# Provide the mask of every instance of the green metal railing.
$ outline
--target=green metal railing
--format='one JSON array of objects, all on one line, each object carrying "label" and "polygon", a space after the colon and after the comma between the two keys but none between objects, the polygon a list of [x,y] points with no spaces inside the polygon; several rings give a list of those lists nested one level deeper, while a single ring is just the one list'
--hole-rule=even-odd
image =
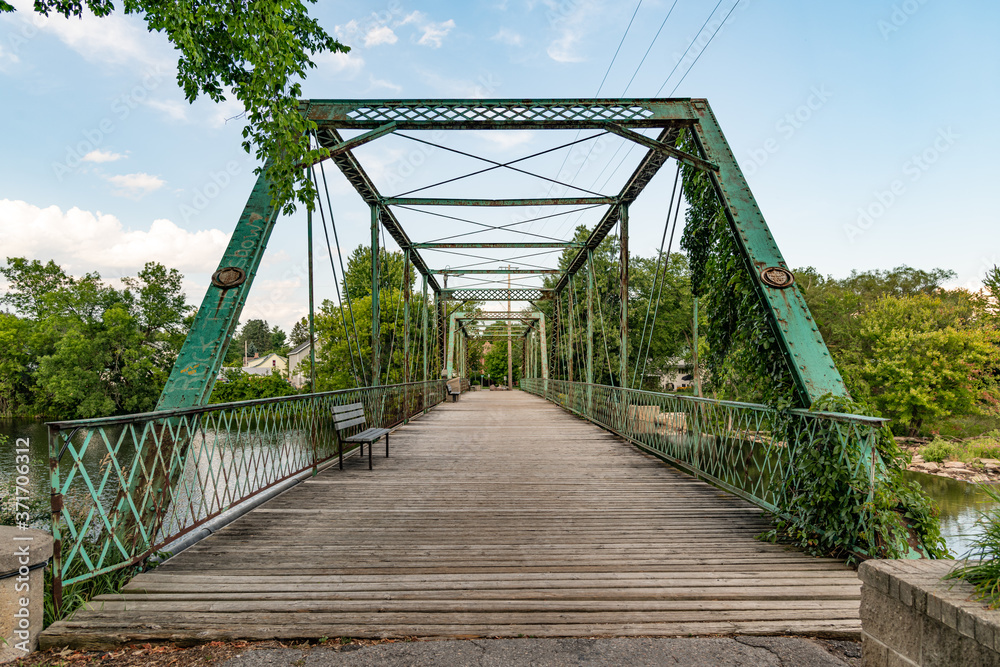
[{"label": "green metal railing", "polygon": [[[139,563],[179,537],[266,490],[318,466],[343,453],[331,413],[331,406],[363,402],[368,425],[391,427],[443,401],[445,381],[439,380],[213,405],[108,418],[55,422],[49,424],[53,535],[55,542],[53,578],[57,601],[64,586]],[[343,434],[347,435],[366,426],[357,426]]]},{"label": "green metal railing", "polygon": [[779,508],[788,506],[786,495],[797,489],[795,458],[803,448],[815,448],[831,438],[836,439],[844,466],[863,466],[862,476],[868,480],[868,497],[872,498],[876,481],[875,441],[886,420],[872,417],[797,409],[779,411],[769,406],[558,380],[532,378],[521,380],[521,389],[547,399],[629,440],[645,450],[699,477],[707,480],[771,512],[781,514]]}]

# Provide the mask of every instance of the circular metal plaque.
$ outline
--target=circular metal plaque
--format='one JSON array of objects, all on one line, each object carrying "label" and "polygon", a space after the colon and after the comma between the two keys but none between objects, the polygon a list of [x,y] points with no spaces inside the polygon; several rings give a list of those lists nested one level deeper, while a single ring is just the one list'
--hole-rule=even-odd
[{"label": "circular metal plaque", "polygon": [[766,267],[761,271],[760,276],[763,283],[771,287],[781,289],[786,288],[792,285],[794,281],[794,276],[790,271],[782,267]]},{"label": "circular metal plaque", "polygon": [[212,276],[212,283],[216,286],[222,289],[229,289],[238,286],[244,282],[246,278],[246,274],[243,269],[236,267],[225,267],[216,271]]}]

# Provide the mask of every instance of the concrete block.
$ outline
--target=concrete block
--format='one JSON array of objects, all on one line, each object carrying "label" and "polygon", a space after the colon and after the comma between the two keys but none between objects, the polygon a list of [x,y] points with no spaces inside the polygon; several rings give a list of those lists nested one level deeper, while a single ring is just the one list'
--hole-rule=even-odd
[{"label": "concrete block", "polygon": [[921,633],[921,621],[919,616],[900,602],[885,595],[862,588],[860,612],[863,629],[892,650],[914,660],[919,657]]},{"label": "concrete block", "polygon": [[974,632],[975,640],[987,647],[996,649],[995,640],[996,642],[996,632],[993,624],[987,620],[982,618],[975,618],[975,628]]},{"label": "concrete block", "polygon": [[50,534],[36,530],[23,530],[9,526],[0,526],[0,638],[5,639],[0,644],[0,663],[10,661],[24,656],[37,648],[39,634],[43,628],[44,578],[46,569],[42,566],[52,557],[53,543]]},{"label": "concrete block", "polygon": [[888,653],[889,649],[882,643],[864,631],[862,633],[862,667],[888,667]]},{"label": "concrete block", "polygon": [[898,586],[899,594],[898,598],[901,603],[907,606],[913,606],[913,586],[905,581],[900,581]]},{"label": "concrete block", "polygon": [[975,638],[975,616],[968,610],[960,608],[956,610],[957,618],[957,623],[956,628],[961,635],[971,638]]}]

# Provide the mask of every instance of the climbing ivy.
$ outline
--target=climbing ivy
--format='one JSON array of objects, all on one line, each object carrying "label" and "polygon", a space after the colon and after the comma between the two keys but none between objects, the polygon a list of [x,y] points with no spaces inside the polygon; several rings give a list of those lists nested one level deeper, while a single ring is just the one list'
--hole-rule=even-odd
[{"label": "climbing ivy", "polygon": [[[705,329],[708,346],[709,389],[718,397],[765,403],[780,410],[772,433],[775,441],[789,444],[781,450],[784,487],[778,509],[779,520],[765,538],[796,544],[812,553],[854,557],[904,557],[913,542],[922,545],[930,557],[947,557],[934,508],[915,482],[907,482],[902,475],[907,460],[886,428],[877,428],[873,444],[876,456],[856,432],[847,439],[838,431],[842,423],[824,420],[818,430],[809,432],[808,442],[792,446],[803,434],[794,432],[802,420],[789,418],[788,409],[806,404],[806,397],[799,396],[778,339],[755,286],[755,274],[746,266],[709,175],[696,168],[684,167],[684,195],[689,206],[681,245],[690,259],[692,288],[709,325]],[[873,414],[869,408],[844,397],[828,395],[816,400],[810,409],[851,414]],[[688,153],[701,153],[690,133],[680,139],[679,146]],[[877,482],[871,490],[869,473],[874,460]]]}]

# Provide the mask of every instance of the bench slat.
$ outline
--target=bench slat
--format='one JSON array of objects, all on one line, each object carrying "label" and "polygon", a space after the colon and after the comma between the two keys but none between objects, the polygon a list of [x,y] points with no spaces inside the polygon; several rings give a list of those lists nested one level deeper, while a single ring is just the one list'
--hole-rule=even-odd
[{"label": "bench slat", "polygon": [[350,419],[338,420],[335,422],[337,431],[346,429],[356,425],[362,424],[366,424],[366,418],[362,415],[355,418]]},{"label": "bench slat", "polygon": [[370,443],[378,440],[382,437],[390,432],[389,429],[379,428],[371,428],[359,434],[345,438],[344,441],[349,442],[366,442]]},{"label": "bench slat", "polygon": [[344,412],[350,412],[364,409],[363,403],[359,402],[346,405],[338,405],[332,406],[331,410],[334,414],[338,414]]},{"label": "bench slat", "polygon": [[349,419],[353,419],[359,417],[364,417],[366,413],[362,410],[357,410],[350,412],[334,413],[333,417],[335,421],[341,421]]}]

